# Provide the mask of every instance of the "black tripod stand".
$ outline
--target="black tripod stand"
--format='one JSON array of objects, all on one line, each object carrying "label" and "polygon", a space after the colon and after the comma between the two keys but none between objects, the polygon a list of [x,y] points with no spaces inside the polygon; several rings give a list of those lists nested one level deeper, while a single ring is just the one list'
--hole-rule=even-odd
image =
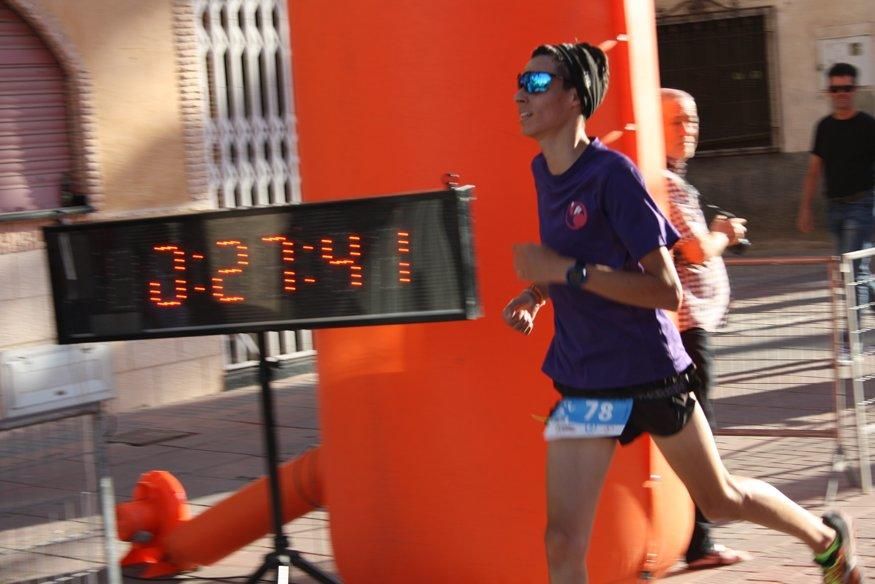
[{"label": "black tripod stand", "polygon": [[261,398],[264,438],[266,449],[271,507],[274,536],[274,550],[266,555],[262,564],[254,574],[247,580],[247,584],[256,584],[269,571],[276,571],[278,584],[288,584],[289,567],[293,566],[303,571],[320,582],[327,584],[341,584],[338,579],[321,571],[296,551],[289,549],[289,541],[283,530],[283,512],[278,468],[278,460],[274,409],[270,383],[273,375],[266,357],[266,332],[258,332],[259,362],[259,380],[261,387]]}]

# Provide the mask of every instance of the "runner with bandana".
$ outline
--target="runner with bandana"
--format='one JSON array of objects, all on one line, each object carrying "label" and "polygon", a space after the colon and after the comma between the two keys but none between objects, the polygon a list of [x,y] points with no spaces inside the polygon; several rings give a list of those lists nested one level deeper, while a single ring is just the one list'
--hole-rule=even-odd
[{"label": "runner with bandana", "polygon": [[502,313],[507,324],[519,332],[530,334],[539,309],[549,300],[553,302],[555,332],[542,369],[562,396],[547,422],[547,557],[551,584],[579,584],[587,582],[585,560],[601,488],[617,443],[627,444],[642,433],[649,433],[706,516],[713,520],[745,519],[793,535],[809,545],[824,568],[824,583],[859,584],[862,580],[853,551],[853,535],[844,517],[836,512],[817,518],[762,481],[730,475],[720,459],[708,422],[693,395],[697,377],[667,311],[677,310],[683,293],[670,252],[679,237],[646,191],[641,176],[629,159],[585,135],[585,123],[599,107],[609,84],[608,61],[602,49],[584,43],[538,46],[518,78],[517,103],[523,134],[538,141],[541,151],[531,163],[537,192],[541,243],[514,246],[514,266],[520,278],[534,283],[510,301]]}]

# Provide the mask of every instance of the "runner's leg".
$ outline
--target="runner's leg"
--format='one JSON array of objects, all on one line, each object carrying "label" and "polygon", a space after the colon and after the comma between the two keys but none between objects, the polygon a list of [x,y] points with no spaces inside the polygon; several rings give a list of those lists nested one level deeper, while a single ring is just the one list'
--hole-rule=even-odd
[{"label": "runner's leg", "polygon": [[556,439],[547,443],[547,513],[548,517],[545,542],[551,584],[587,584],[585,560],[601,489],[616,446],[616,440],[612,438]]},{"label": "runner's leg", "polygon": [[694,500],[710,520],[726,520],[743,519],[796,537],[808,545],[816,554],[825,551],[834,540],[836,532],[824,524],[821,519],[808,512],[767,483],[759,480],[731,475],[723,465],[709,426],[701,409],[697,403],[695,411],[684,429],[672,436],[652,436],[669,463],[684,483]]}]

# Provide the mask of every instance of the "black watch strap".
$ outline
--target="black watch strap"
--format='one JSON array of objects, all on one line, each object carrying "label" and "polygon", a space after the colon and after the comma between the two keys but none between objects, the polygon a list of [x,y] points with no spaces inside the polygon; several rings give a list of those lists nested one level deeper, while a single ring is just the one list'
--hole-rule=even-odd
[{"label": "black watch strap", "polygon": [[577,260],[566,272],[566,280],[567,284],[573,287],[578,288],[582,287],[588,278],[588,273],[586,264],[584,262]]}]

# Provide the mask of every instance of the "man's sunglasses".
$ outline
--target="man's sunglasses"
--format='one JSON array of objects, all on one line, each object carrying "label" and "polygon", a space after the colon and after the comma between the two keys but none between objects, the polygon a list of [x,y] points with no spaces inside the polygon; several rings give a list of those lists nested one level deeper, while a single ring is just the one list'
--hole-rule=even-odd
[{"label": "man's sunglasses", "polygon": [[554,73],[542,71],[528,71],[518,75],[518,87],[530,94],[544,93],[548,91],[554,79],[564,79],[559,75]]},{"label": "man's sunglasses", "polygon": [[855,85],[830,85],[828,89],[829,93],[849,93],[854,91],[856,87]]}]

